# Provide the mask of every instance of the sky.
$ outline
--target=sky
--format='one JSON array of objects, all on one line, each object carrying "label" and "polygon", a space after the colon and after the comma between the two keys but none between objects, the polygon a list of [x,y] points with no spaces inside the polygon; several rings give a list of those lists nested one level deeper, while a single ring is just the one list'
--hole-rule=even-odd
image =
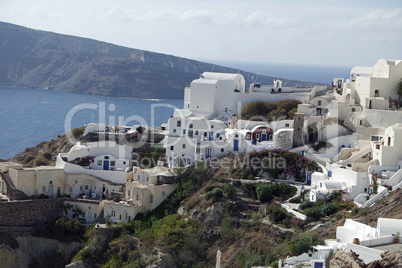
[{"label": "sky", "polygon": [[373,66],[379,58],[393,59],[402,59],[402,0],[396,0],[314,0],[310,1],[290,0],[205,0],[201,1],[189,0],[141,0],[68,0],[0,0],[0,21],[12,23],[36,29],[90,38],[123,46],[205,61],[237,61],[291,63],[327,65],[356,66]]}]

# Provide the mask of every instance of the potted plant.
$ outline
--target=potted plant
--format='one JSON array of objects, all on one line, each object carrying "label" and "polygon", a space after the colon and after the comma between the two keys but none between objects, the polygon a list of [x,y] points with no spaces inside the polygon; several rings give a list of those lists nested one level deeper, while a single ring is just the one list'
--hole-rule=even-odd
[{"label": "potted plant", "polygon": [[400,232],[396,232],[394,240],[395,243],[400,243]]}]

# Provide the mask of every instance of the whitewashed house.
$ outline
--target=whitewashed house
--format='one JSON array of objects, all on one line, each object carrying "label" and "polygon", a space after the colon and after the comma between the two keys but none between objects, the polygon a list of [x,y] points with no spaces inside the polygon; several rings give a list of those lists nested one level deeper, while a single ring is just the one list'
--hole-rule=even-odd
[{"label": "whitewashed house", "polygon": [[56,167],[61,168],[67,173],[83,173],[91,175],[116,183],[124,184],[126,181],[126,173],[130,170],[131,162],[131,154],[132,148],[124,145],[119,145],[114,141],[104,141],[100,142],[94,142],[83,144],[79,142],[70,149],[69,153],[61,154],[57,157]]}]

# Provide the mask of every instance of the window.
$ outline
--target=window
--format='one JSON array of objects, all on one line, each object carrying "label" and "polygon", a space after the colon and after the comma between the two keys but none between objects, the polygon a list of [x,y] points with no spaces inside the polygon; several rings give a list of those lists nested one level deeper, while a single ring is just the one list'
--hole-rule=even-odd
[{"label": "window", "polygon": [[83,186],[80,186],[80,191],[83,191]]},{"label": "window", "polygon": [[193,138],[193,130],[189,130],[188,132],[188,136],[191,138]]},{"label": "window", "polygon": [[354,112],[356,111],[356,108],[351,108],[351,111]]},{"label": "window", "polygon": [[199,131],[197,130],[195,130],[195,135],[199,135]]},{"label": "window", "polygon": [[97,213],[94,213],[94,217],[96,220],[97,216]]},{"label": "window", "polygon": [[321,105],[321,101],[318,101],[318,105]]},{"label": "window", "polygon": [[140,180],[140,175],[138,175],[138,180]]},{"label": "window", "polygon": [[73,189],[71,186],[69,189],[70,194],[71,192],[72,194]]},{"label": "window", "polygon": [[102,165],[102,160],[97,160],[97,165]]},{"label": "window", "polygon": [[174,150],[174,146],[170,146],[170,150],[173,151]]},{"label": "window", "polygon": [[119,217],[120,221],[122,219],[121,215],[120,213]]},{"label": "window", "polygon": [[150,203],[153,203],[153,195],[150,195]]},{"label": "window", "polygon": [[162,194],[162,196],[165,196],[165,191],[163,191]]},{"label": "window", "polygon": [[173,133],[176,133],[176,129],[173,129]]},{"label": "window", "polygon": [[184,128],[183,130],[183,134],[185,135],[186,134],[186,130]]},{"label": "window", "polygon": [[193,124],[189,124],[189,128],[193,128]]},{"label": "window", "polygon": [[289,123],[287,123],[286,122],[285,127],[289,127]]},{"label": "window", "polygon": [[204,132],[203,136],[206,137],[207,137],[207,132]]},{"label": "window", "polygon": [[50,181],[49,184],[52,185],[52,181]]},{"label": "window", "polygon": [[136,200],[139,200],[139,196],[137,192],[136,196]]},{"label": "window", "polygon": [[46,186],[43,186],[42,191],[44,194],[46,191]]},{"label": "window", "polygon": [[247,138],[249,141],[250,137],[250,134],[247,134]]},{"label": "window", "polygon": [[179,119],[177,122],[177,127],[181,127],[181,121]]},{"label": "window", "polygon": [[238,134],[235,134],[235,138],[238,138]]},{"label": "window", "polygon": [[87,185],[85,185],[85,190],[88,190],[89,188],[89,186]]},{"label": "window", "polygon": [[182,148],[185,149],[186,148],[186,144],[182,144]]},{"label": "window", "polygon": [[85,212],[82,212],[81,217],[84,218],[85,218]]},{"label": "window", "polygon": [[146,180],[146,182],[149,182],[149,177],[147,177]]},{"label": "window", "polygon": [[88,207],[89,210],[91,210],[91,207]]},{"label": "window", "polygon": [[123,161],[123,165],[126,165],[126,161]]},{"label": "window", "polygon": [[109,156],[105,156],[104,159],[109,159]]},{"label": "window", "polygon": [[224,148],[221,148],[221,152],[224,152]]},{"label": "window", "polygon": [[211,128],[214,128],[214,125],[211,125]]},{"label": "window", "polygon": [[111,162],[111,166],[115,166],[115,161],[111,161],[110,164]]}]

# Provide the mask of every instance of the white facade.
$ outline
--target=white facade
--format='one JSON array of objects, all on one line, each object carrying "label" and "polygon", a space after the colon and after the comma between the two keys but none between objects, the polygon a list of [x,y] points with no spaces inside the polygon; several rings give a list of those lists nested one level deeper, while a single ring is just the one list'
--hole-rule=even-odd
[{"label": "white facade", "polygon": [[132,148],[123,145],[119,145],[113,141],[105,141],[101,142],[96,142],[83,144],[79,143],[75,144],[67,154],[60,154],[57,158],[56,167],[64,169],[66,173],[83,173],[98,177],[116,183],[124,184],[126,180],[127,172],[130,168],[131,164],[131,154]]}]

